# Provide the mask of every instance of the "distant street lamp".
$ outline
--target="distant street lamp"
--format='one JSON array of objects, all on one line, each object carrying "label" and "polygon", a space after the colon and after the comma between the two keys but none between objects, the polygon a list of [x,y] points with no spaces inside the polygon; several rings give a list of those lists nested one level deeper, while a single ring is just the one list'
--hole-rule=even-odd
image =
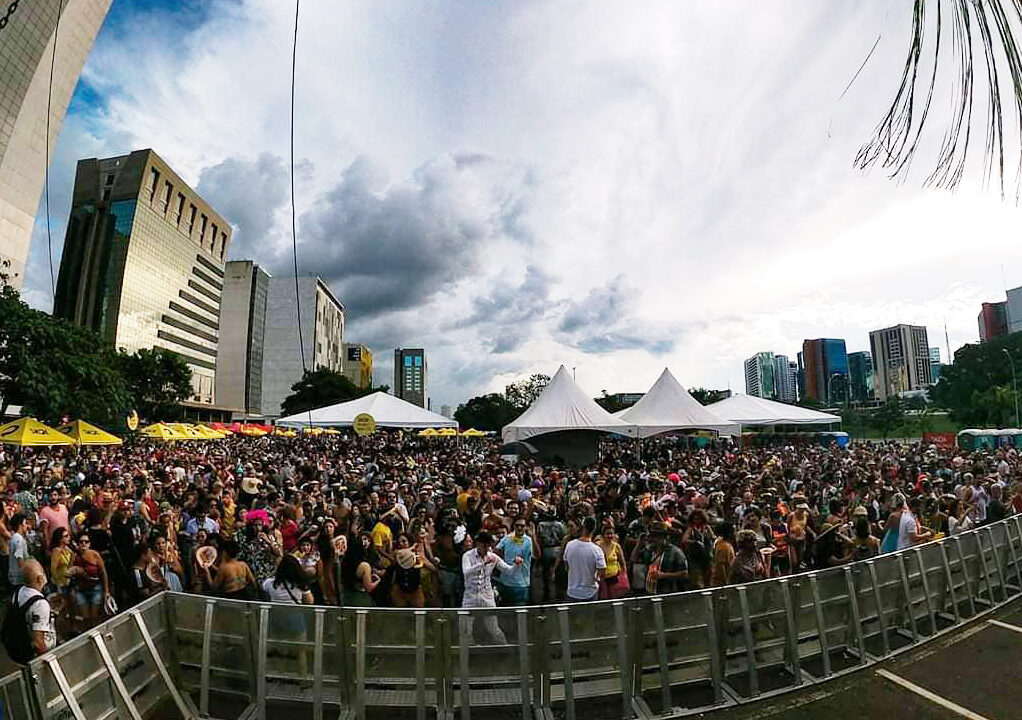
[{"label": "distant street lamp", "polygon": [[1008,358],[1012,373],[1013,387],[1013,393],[1015,412],[1016,428],[1020,428],[1018,395],[1017,382],[1014,363],[1011,355],[1007,348],[1002,348],[1002,350]]}]

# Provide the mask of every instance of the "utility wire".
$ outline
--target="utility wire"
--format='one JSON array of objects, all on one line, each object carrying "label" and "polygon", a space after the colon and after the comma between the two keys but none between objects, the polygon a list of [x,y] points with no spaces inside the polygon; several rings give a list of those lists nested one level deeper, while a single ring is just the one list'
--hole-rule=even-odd
[{"label": "utility wire", "polygon": [[51,55],[47,101],[46,121],[44,187],[48,260],[51,285],[51,302],[55,302],[55,277],[53,259],[49,191],[50,137],[50,130],[52,95],[56,53],[60,20],[62,13],[64,0],[59,0],[53,40],[53,47]]}]

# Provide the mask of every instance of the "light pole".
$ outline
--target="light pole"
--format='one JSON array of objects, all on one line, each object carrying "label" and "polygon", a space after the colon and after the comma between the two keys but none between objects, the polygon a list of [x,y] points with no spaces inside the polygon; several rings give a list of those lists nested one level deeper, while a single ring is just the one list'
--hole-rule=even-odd
[{"label": "light pole", "polygon": [[1008,358],[1012,373],[1014,406],[1015,410],[1016,428],[1020,428],[1019,412],[1018,393],[1016,376],[1014,363],[1010,353],[1006,347],[1001,349]]},{"label": "light pole", "polygon": [[827,388],[827,401],[828,405],[832,405],[832,382],[835,377],[843,377],[841,373],[834,372],[828,379]]}]

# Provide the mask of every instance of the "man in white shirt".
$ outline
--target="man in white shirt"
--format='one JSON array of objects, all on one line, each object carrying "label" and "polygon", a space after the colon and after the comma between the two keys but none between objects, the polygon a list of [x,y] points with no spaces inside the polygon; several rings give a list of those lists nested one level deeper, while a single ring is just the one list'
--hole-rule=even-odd
[{"label": "man in white shirt", "polygon": [[606,566],[606,559],[602,550],[592,542],[592,534],[595,529],[595,518],[587,517],[583,520],[581,536],[568,542],[565,548],[562,560],[568,567],[567,595],[570,600],[579,601],[586,601],[595,599],[598,593],[600,579]]},{"label": "man in white shirt", "polygon": [[56,645],[56,634],[54,617],[49,604],[41,592],[47,581],[45,573],[39,562],[33,559],[28,559],[20,566],[23,584],[15,594],[14,601],[20,608],[35,597],[43,598],[32,604],[25,615],[36,656],[44,654]]},{"label": "man in white shirt", "polygon": [[[462,560],[462,567],[464,582],[463,608],[496,608],[491,576],[496,567],[505,573],[510,573],[514,568],[492,551],[494,542],[492,536],[484,531],[475,536],[475,548],[464,553]],[[493,644],[506,644],[506,638],[498,623],[495,615],[487,614],[483,619],[484,632]],[[473,613],[469,633],[474,634],[475,621],[477,613]],[[522,565],[522,557],[515,557],[515,565]]]},{"label": "man in white shirt", "polygon": [[898,550],[906,549],[914,545],[927,542],[933,538],[933,532],[928,530],[922,533],[916,517],[920,509],[921,503],[919,497],[913,497],[908,502],[908,508],[902,512],[899,528]]}]

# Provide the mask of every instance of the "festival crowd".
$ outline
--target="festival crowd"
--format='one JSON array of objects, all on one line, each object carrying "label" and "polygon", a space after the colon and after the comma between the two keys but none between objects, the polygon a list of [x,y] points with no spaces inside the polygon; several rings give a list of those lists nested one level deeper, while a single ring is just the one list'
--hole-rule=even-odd
[{"label": "festival crowd", "polygon": [[[721,440],[698,449],[690,437],[645,440],[640,452],[633,441],[607,440],[601,444],[599,463],[571,471],[534,461],[502,459],[493,438],[457,442],[382,431],[372,436],[233,437],[204,443],[138,444],[101,449],[0,451],[3,511],[0,520],[0,575],[16,608],[39,596],[25,614],[37,654],[162,590],[283,603],[399,607],[485,607],[583,601],[720,586],[844,564],[968,530],[1022,511],[1022,463],[1015,449],[967,451],[883,442],[823,447],[812,443],[743,449]],[[495,619],[491,615],[482,622],[491,642],[503,641]]]}]

